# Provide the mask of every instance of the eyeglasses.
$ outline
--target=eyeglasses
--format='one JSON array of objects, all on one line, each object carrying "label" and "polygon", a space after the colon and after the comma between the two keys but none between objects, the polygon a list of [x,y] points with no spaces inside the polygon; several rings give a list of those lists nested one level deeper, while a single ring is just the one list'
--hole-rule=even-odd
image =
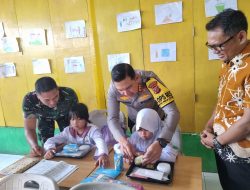
[{"label": "eyeglasses", "polygon": [[207,41],[205,45],[210,49],[213,50],[220,51],[224,50],[224,47],[226,43],[227,43],[234,38],[234,35],[232,36],[225,41],[221,43],[216,45],[212,45],[208,44],[208,43]]}]

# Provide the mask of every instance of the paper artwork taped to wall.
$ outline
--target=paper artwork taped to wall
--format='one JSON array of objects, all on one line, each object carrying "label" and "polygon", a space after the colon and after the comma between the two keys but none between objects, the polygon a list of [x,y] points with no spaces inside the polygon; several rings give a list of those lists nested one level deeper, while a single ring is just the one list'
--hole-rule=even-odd
[{"label": "paper artwork taped to wall", "polygon": [[126,63],[130,64],[130,54],[128,53],[122,53],[120,54],[109,54],[108,57],[108,63],[109,71],[111,71],[115,65],[119,64],[120,63]]},{"label": "paper artwork taped to wall", "polygon": [[176,42],[167,42],[169,43],[164,43],[150,44],[150,61],[153,62],[159,62],[172,61],[176,61]]},{"label": "paper artwork taped to wall", "polygon": [[75,21],[65,22],[65,28],[66,38],[83,38],[87,36],[86,33],[86,25],[84,20],[77,20]]},{"label": "paper artwork taped to wall", "polygon": [[12,62],[7,62],[9,63],[0,64],[0,78],[11,77],[15,77],[16,75],[16,68],[14,63]]},{"label": "paper artwork taped to wall", "polygon": [[12,53],[21,51],[19,49],[19,47],[18,42],[16,38],[12,37],[4,37],[2,38],[1,39],[0,44],[0,48],[2,52],[7,53]]},{"label": "paper artwork taped to wall", "polygon": [[118,32],[122,32],[129,31],[141,28],[141,18],[140,11],[138,10],[134,11],[133,11],[122,13],[117,15],[117,24]]},{"label": "paper artwork taped to wall", "polygon": [[182,14],[182,1],[178,1],[180,2],[175,2],[163,4],[155,5],[155,21],[156,25],[159,25],[173,23],[181,22],[183,21]]},{"label": "paper artwork taped to wall", "polygon": [[205,0],[205,9],[206,17],[211,17],[216,15],[221,12],[225,9],[231,8],[232,9],[237,10],[237,0]]},{"label": "paper artwork taped to wall", "polygon": [[79,56],[75,57],[70,57],[64,58],[64,61],[65,73],[78,73],[85,72],[85,69],[84,60],[83,56]]},{"label": "paper artwork taped to wall", "polygon": [[41,28],[32,28],[34,29],[30,29],[24,30],[22,35],[26,44],[29,45],[34,46],[38,46],[47,45],[46,36],[46,30]]},{"label": "paper artwork taped to wall", "polygon": [[33,60],[32,61],[33,69],[33,73],[36,74],[46,74],[51,73],[51,69],[50,67],[49,60],[47,59],[35,59]]}]

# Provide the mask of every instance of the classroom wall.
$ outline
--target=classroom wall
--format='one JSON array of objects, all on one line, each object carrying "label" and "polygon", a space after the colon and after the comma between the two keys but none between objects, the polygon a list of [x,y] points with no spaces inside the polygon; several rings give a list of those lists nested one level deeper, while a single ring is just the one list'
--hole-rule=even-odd
[{"label": "classroom wall", "polygon": [[[108,69],[107,54],[130,53],[131,63],[134,68],[154,71],[164,82],[173,93],[181,114],[180,126],[183,132],[200,132],[211,114],[216,101],[218,78],[218,73],[220,66],[220,61],[208,61],[208,52],[205,44],[207,40],[204,26],[210,18],[205,18],[204,1],[196,0],[183,0],[183,22],[156,26],[154,22],[154,5],[170,2],[175,2],[175,0],[61,0],[0,0],[0,19],[4,24],[7,36],[15,36],[19,39],[22,52],[14,53],[0,53],[0,64],[7,62],[15,62],[17,69],[17,77],[5,78],[0,78],[0,126],[13,126],[22,127],[23,123],[21,106],[23,96],[29,91],[34,90],[34,81],[44,75],[33,75],[31,59],[44,58],[49,58],[53,74],[48,74],[57,80],[59,85],[75,88],[81,102],[86,102],[91,110],[106,107],[105,99],[110,81],[110,73]],[[177,42],[177,61],[153,63],[150,62],[149,45],[153,43],[160,43],[163,42]],[[117,31],[116,14],[134,10],[140,10],[142,21],[142,29],[119,33]],[[85,19],[87,27],[87,38],[67,39],[64,33],[64,22]],[[26,29],[41,28],[46,29],[48,44],[44,46],[27,46],[22,37]],[[63,58],[70,56],[84,56],[86,72],[77,74],[64,74]],[[244,11],[249,19],[250,2],[243,0],[238,0],[238,8]]]},{"label": "classroom wall", "polygon": [[[81,102],[86,102],[90,109],[104,107],[104,97],[100,98],[103,94],[99,85],[102,86],[102,77],[97,78],[98,69],[95,52],[95,46],[93,36],[93,29],[88,5],[88,1],[84,0],[22,0],[0,0],[0,20],[4,25],[6,36],[18,38],[23,52],[13,53],[0,53],[0,63],[11,62],[15,63],[17,71],[17,77],[3,78],[0,79],[0,98],[1,96],[0,119],[0,126],[23,126],[22,108],[21,108],[23,96],[29,91],[34,90],[34,84],[36,80],[45,75],[37,75],[33,74],[32,59],[45,58],[49,59],[52,73],[47,75],[53,77],[60,86],[67,86],[73,88],[76,92]],[[82,38],[66,39],[64,31],[64,24],[66,21],[79,20],[86,20],[87,28],[87,38]],[[47,45],[40,46],[28,45],[24,40],[24,34],[28,29],[41,28],[46,30],[47,36]],[[65,74],[64,69],[64,57],[70,57],[73,56],[83,56],[85,63],[85,72],[77,74]]]},{"label": "classroom wall", "polygon": [[[198,130],[194,125],[194,87],[193,34],[193,24],[192,1],[188,0],[183,0],[183,14],[184,22],[179,23],[155,26],[154,18],[154,4],[161,4],[172,1],[158,0],[122,0],[118,1],[114,0],[95,0],[94,7],[96,13],[96,17],[98,34],[98,38],[100,50],[101,63],[103,74],[105,78],[104,85],[105,92],[107,93],[111,77],[107,67],[107,54],[124,53],[129,52],[131,56],[131,64],[137,69],[153,70],[163,81],[172,92],[175,98],[178,107],[181,113],[181,123],[180,123],[182,131],[194,131]],[[177,61],[173,62],[168,62],[150,63],[150,50],[149,48],[151,43],[162,43],[165,42],[177,42]],[[122,12],[132,11],[135,10],[141,10],[142,25],[142,29],[127,32],[117,33],[116,15]]]}]

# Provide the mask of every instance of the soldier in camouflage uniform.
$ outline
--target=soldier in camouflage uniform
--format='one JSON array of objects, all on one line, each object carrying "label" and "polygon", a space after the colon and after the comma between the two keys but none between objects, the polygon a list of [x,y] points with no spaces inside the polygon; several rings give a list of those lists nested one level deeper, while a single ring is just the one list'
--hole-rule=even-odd
[{"label": "soldier in camouflage uniform", "polygon": [[77,103],[78,99],[76,94],[73,89],[64,87],[58,87],[56,83],[53,78],[47,77],[42,77],[36,81],[35,86],[35,91],[27,93],[23,100],[24,123],[25,133],[27,140],[31,147],[31,156],[41,156],[43,152],[42,148],[38,144],[36,133],[36,125],[38,128],[38,136],[42,143],[43,144],[49,138],[54,136],[55,122],[56,121],[59,127],[60,131],[64,131],[62,130],[69,125],[69,120],[68,115],[69,111],[73,104]]}]

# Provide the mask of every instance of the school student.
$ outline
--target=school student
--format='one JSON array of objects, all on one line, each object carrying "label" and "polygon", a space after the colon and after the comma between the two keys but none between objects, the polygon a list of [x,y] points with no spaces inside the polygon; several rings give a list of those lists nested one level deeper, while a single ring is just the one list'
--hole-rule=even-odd
[{"label": "school student", "polygon": [[[136,120],[136,129],[128,139],[130,143],[135,149],[136,154],[138,155],[142,155],[146,153],[147,149],[151,144],[155,142],[161,132],[163,127],[163,123],[158,114],[155,110],[147,108],[141,109],[138,113]],[[178,154],[178,150],[174,149],[170,142],[164,149],[163,147],[159,160],[162,161],[166,161],[175,162],[176,158]]]},{"label": "school student", "polygon": [[88,109],[86,105],[82,103],[78,103],[72,107],[69,113],[70,121],[70,126],[66,127],[62,132],[55,136],[47,140],[44,145],[44,148],[46,152],[44,156],[46,160],[53,158],[56,151],[58,150],[57,147],[66,144],[72,143],[81,145],[82,144],[87,144],[96,145],[97,149],[94,157],[97,161],[96,160],[96,165],[107,167],[109,164],[108,149],[103,137],[102,133],[98,127],[90,123],[89,118],[89,114]]}]

